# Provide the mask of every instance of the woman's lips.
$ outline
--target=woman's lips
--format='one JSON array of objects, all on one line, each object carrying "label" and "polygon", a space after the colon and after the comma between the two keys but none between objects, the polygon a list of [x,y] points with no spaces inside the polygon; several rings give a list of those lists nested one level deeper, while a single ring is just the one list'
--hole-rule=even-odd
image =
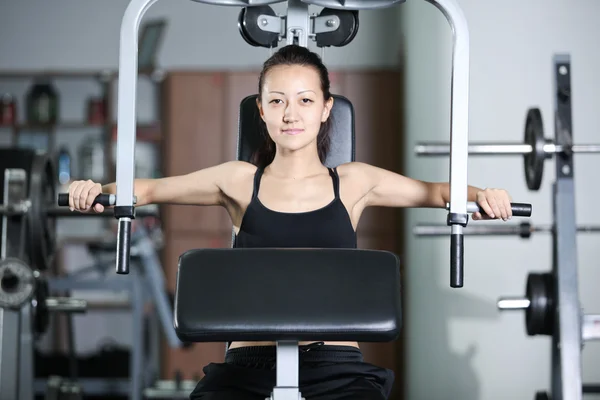
[{"label": "woman's lips", "polygon": [[295,135],[299,134],[303,132],[303,129],[287,129],[282,131],[284,132],[282,133],[289,135]]}]

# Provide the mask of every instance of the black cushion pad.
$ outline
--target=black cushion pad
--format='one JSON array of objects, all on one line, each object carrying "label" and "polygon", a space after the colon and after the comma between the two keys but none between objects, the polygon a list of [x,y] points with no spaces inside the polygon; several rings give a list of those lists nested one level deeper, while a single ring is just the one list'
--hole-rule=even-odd
[{"label": "black cushion pad", "polygon": [[187,251],[180,256],[175,301],[175,330],[183,342],[193,342],[305,340],[359,341],[374,342],[395,340],[400,332],[401,322],[400,266],[398,256],[386,251],[349,249],[276,249],[241,248],[237,249],[199,249]]}]

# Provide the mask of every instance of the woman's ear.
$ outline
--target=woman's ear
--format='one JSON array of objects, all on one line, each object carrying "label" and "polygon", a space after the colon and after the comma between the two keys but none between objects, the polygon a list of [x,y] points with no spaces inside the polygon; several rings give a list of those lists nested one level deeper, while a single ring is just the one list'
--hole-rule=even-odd
[{"label": "woman's ear", "polygon": [[320,121],[325,122],[329,117],[334,103],[334,99],[333,96],[329,98],[325,103],[322,115],[322,120]]},{"label": "woman's ear", "polygon": [[259,97],[257,97],[256,100],[256,104],[258,108],[260,117],[264,122],[264,114],[261,102]]}]

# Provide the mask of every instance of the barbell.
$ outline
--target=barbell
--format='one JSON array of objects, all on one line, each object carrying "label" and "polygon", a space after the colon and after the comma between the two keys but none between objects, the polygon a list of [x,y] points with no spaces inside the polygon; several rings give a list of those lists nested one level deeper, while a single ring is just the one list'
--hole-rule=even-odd
[{"label": "barbell", "polygon": [[[526,331],[529,336],[542,335],[552,336],[554,331],[557,308],[555,279],[551,272],[543,273],[529,273],[527,280],[525,297],[506,297],[498,299],[497,304],[498,309],[502,311],[517,311],[521,310],[525,312],[525,319]],[[581,330],[581,336],[582,342],[600,339],[600,315],[587,314],[580,312]]]},{"label": "barbell", "polygon": [[[524,132],[524,142],[488,143],[469,143],[468,148],[468,155],[484,155],[488,156],[497,155],[501,156],[514,155],[522,155],[524,159],[524,169],[527,186],[530,190],[535,191],[539,190],[543,176],[544,162],[555,154],[600,153],[600,144],[557,144],[545,138],[542,115],[540,108],[530,108],[527,113]],[[450,154],[450,147],[447,143],[435,142],[419,143],[415,146],[415,153],[420,156],[441,156]],[[570,135],[569,131],[564,134]]]},{"label": "barbell", "polygon": [[[519,224],[471,224],[463,230],[464,235],[470,235],[474,236],[481,235],[514,236],[519,236],[522,238],[530,238],[534,232],[539,232],[550,233],[554,231],[553,225],[533,225],[528,222],[523,222]],[[447,236],[450,232],[450,227],[442,224],[419,224],[413,228],[413,233],[417,236]],[[575,229],[580,233],[596,233],[600,232],[600,226],[596,225],[580,225]]]}]

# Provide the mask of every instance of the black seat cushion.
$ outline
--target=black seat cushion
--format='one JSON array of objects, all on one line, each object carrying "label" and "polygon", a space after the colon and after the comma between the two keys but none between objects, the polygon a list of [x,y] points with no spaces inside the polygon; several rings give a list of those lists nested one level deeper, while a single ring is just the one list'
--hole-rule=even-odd
[{"label": "black seat cushion", "polygon": [[401,322],[400,263],[397,256],[388,251],[347,249],[200,249],[188,251],[180,256],[175,301],[175,327],[180,340],[188,342],[307,340],[358,341],[392,341],[398,337]]}]

